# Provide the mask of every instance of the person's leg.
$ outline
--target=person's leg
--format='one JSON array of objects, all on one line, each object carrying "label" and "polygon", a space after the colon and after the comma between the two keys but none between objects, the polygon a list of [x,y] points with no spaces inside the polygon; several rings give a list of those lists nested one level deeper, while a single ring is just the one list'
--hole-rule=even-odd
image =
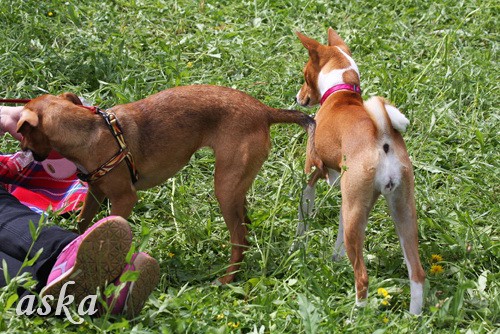
[{"label": "person's leg", "polygon": [[[129,319],[138,315],[151,293],[159,282],[159,265],[157,261],[146,253],[140,252],[132,255],[130,263],[126,264],[126,256],[130,249],[132,241],[132,234],[129,224],[124,218],[117,216],[111,216],[102,219],[90,227],[86,232],[69,243],[58,257],[56,262],[50,274],[46,285],[41,292],[41,297],[50,296],[57,298],[63,289],[66,295],[73,295],[75,304],[79,304],[88,297],[95,294],[99,287],[101,293],[109,282],[119,287],[115,295],[106,299],[108,306],[100,311],[124,315]],[[134,282],[123,282],[119,281],[127,271],[134,271],[138,275]]]},{"label": "person's leg", "polygon": [[7,275],[9,276],[8,277],[12,278],[27,271],[31,272],[30,268],[28,268],[21,270],[22,266],[22,261],[13,258],[7,254],[0,252],[0,262],[1,264],[4,260],[6,262],[7,266],[7,273],[5,273],[2,266],[0,266],[0,287],[3,287],[7,285],[6,276]]},{"label": "person's leg", "polygon": [[63,248],[78,236],[77,234],[56,226],[50,226],[41,228],[38,238],[33,242],[30,230],[30,220],[36,228],[38,226],[42,217],[20,203],[17,199],[7,192],[4,188],[0,187],[0,252],[22,263],[26,259],[31,259],[39,250],[43,248],[42,252],[32,268],[28,269],[39,283],[37,287],[38,292],[45,285],[49,274],[59,254]]},{"label": "person's leg", "polygon": [[[62,286],[67,282],[74,281],[66,290],[66,294],[75,296],[75,302],[79,303],[85,297],[96,293],[97,288],[103,289],[107,283],[120,284],[120,274],[130,270],[139,272],[138,280],[126,286],[116,298],[122,301],[118,305],[110,298],[111,314],[124,314],[130,318],[138,315],[149,295],[159,282],[159,266],[157,261],[144,253],[134,255],[129,265],[125,266],[125,258],[130,248],[132,240],[132,233],[126,220],[120,217],[107,217],[96,223],[81,236],[56,226],[42,227],[37,240],[33,243],[28,222],[33,221],[34,226],[38,226],[41,217],[20,203],[0,186],[0,260],[6,260],[10,277],[14,277],[19,271],[24,260],[32,257],[43,247],[43,252],[32,267],[24,268],[21,272],[30,272],[39,283],[36,288],[43,295],[50,295],[57,297]],[[0,287],[5,285],[4,275],[1,271]]]}]

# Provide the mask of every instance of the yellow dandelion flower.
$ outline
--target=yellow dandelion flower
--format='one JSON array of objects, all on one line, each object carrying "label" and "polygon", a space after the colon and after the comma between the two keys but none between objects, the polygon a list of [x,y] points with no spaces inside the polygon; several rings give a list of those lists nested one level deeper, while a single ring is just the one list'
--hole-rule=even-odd
[{"label": "yellow dandelion flower", "polygon": [[232,322],[228,322],[228,326],[233,328],[234,329],[238,328],[240,324],[239,322],[236,323]]},{"label": "yellow dandelion flower", "polygon": [[54,16],[54,13],[50,11],[46,14],[50,17]]},{"label": "yellow dandelion flower", "polygon": [[187,64],[187,68],[191,68],[193,66],[192,62],[188,62]]},{"label": "yellow dandelion flower", "polygon": [[381,301],[381,305],[386,306],[388,306],[390,304],[388,299],[385,299]]},{"label": "yellow dandelion flower", "polygon": [[435,263],[435,262],[439,262],[443,261],[443,257],[441,255],[437,254],[432,254],[431,259],[431,261]]},{"label": "yellow dandelion flower", "polygon": [[218,320],[222,320],[225,316],[225,315],[221,313],[222,314],[218,314],[216,318]]},{"label": "yellow dandelion flower", "polygon": [[378,288],[377,292],[379,296],[381,296],[385,298],[389,295],[388,291],[386,289],[382,288]]},{"label": "yellow dandelion flower", "polygon": [[389,321],[390,320],[386,317],[385,317],[382,319],[383,323],[387,324]]},{"label": "yellow dandelion flower", "polygon": [[430,271],[433,274],[437,274],[435,275],[442,273],[444,270],[442,266],[440,265],[432,265]]},{"label": "yellow dandelion flower", "polygon": [[172,258],[176,255],[174,253],[170,252],[166,255],[169,257]]}]

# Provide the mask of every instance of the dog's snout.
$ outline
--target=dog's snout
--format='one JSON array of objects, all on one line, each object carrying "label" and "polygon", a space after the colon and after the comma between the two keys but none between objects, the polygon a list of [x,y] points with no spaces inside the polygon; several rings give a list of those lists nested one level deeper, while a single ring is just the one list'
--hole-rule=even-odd
[{"label": "dog's snout", "polygon": [[300,94],[300,90],[299,92],[294,99],[294,103],[295,102],[299,105],[305,107],[309,105],[310,101],[310,97],[308,96],[303,100],[301,100]]},{"label": "dog's snout", "polygon": [[297,96],[296,101],[296,103],[301,106],[304,107],[308,107],[310,102],[310,97],[307,97],[306,100],[301,102],[301,101]]}]

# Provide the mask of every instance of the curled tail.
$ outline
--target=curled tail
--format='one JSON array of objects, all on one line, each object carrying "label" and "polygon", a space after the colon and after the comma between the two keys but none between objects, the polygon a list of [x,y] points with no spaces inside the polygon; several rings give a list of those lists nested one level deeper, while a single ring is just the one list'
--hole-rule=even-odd
[{"label": "curled tail", "polygon": [[364,105],[366,109],[376,126],[379,131],[379,134],[385,134],[389,135],[391,131],[389,126],[395,129],[400,132],[405,132],[406,128],[409,124],[409,121],[400,111],[384,98],[375,96],[371,98],[364,102]]},{"label": "curled tail", "polygon": [[323,165],[321,161],[317,155],[315,150],[314,139],[315,131],[316,127],[316,123],[314,119],[308,115],[299,111],[294,110],[280,109],[273,109],[269,114],[269,124],[284,123],[295,123],[301,126],[307,131],[308,135],[306,160],[305,167],[306,173],[310,172],[312,165],[322,169]]}]

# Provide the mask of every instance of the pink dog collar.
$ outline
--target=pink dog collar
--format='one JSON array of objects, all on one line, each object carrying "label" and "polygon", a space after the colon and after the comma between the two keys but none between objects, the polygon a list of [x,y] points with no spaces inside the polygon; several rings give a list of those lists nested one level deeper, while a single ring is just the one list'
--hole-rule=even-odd
[{"label": "pink dog collar", "polygon": [[322,105],[330,95],[337,91],[342,90],[347,90],[355,92],[359,94],[361,94],[361,90],[360,86],[356,85],[346,84],[337,84],[339,85],[335,85],[328,89],[322,97],[320,103]]}]

